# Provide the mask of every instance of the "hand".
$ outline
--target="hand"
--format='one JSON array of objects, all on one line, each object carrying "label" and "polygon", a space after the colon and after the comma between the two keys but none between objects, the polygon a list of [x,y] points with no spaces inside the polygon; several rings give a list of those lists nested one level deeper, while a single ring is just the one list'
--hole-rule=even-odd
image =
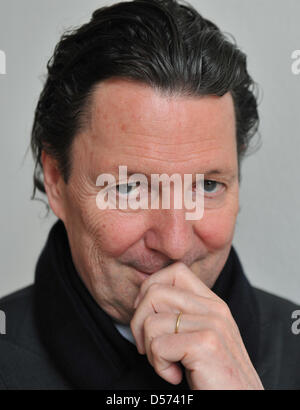
[{"label": "hand", "polygon": [[[177,384],[182,380],[182,372],[178,362],[184,366],[188,383],[191,389],[263,389],[261,382],[251,362],[241,337],[237,326],[226,303],[215,294],[183,263],[178,262],[149,276],[143,283],[135,303],[136,310],[131,322],[131,329],[136,342],[139,353],[145,354],[158,375],[170,383]],[[182,312],[178,333],[174,333],[178,312]]]}]

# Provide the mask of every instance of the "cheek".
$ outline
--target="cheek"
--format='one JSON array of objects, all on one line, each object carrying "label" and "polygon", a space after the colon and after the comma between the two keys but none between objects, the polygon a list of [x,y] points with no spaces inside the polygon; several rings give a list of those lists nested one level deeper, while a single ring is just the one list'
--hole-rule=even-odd
[{"label": "cheek", "polygon": [[74,186],[70,186],[66,197],[67,219],[67,223],[70,229],[78,239],[78,243],[95,243],[98,249],[100,248],[102,253],[112,257],[118,257],[143,236],[145,223],[143,215],[136,213],[122,212],[118,210],[100,210],[96,204],[96,194],[87,190],[82,190],[82,183],[77,190]]},{"label": "cheek", "polygon": [[231,242],[233,238],[234,230],[236,219],[236,214],[230,210],[223,210],[218,209],[214,210],[210,210],[206,211],[202,219],[198,223],[195,227],[196,232],[201,239],[205,244],[208,249],[213,250],[221,249],[227,246]]},{"label": "cheek", "polygon": [[96,236],[98,241],[101,246],[101,251],[111,257],[115,258],[121,255],[144,235],[144,219],[142,215],[123,214],[116,210],[111,210],[109,211],[99,211],[94,215],[92,225],[93,223],[93,228],[94,236]]}]

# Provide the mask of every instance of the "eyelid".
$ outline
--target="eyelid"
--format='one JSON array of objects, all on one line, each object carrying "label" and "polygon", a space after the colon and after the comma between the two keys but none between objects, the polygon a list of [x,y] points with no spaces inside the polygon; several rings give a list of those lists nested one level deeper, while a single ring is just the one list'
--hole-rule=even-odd
[{"label": "eyelid", "polygon": [[[119,183],[121,182],[115,184],[114,187],[118,196],[126,196],[124,195],[131,196],[129,195],[137,190],[141,191],[139,192],[141,193],[143,189],[143,184],[139,183],[141,182],[137,180],[138,181],[124,181],[123,183]],[[125,186],[124,185],[132,188],[132,190],[126,193],[123,193],[118,190],[117,187],[121,186]]]},{"label": "eyelid", "polygon": [[206,180],[211,180],[217,182],[223,183],[225,185],[230,185],[237,177],[237,175],[233,173],[227,174],[223,173],[225,174],[219,173],[221,174],[203,174],[205,175],[204,178]]},{"label": "eyelid", "polygon": [[116,183],[115,186],[120,186],[125,185],[132,186],[136,186],[138,181],[129,181],[131,182]]},{"label": "eyelid", "polygon": [[224,183],[215,180],[209,179],[208,179],[204,181],[212,181],[216,183],[220,188],[215,192],[209,193],[211,192],[206,192],[205,195],[212,198],[223,193],[226,187]]},{"label": "eyelid", "polygon": [[[221,185],[227,185],[223,182],[219,181],[215,179],[209,178],[205,178],[204,177],[203,182],[205,182],[209,181],[214,182]],[[196,182],[194,182],[193,185],[196,186]]]}]

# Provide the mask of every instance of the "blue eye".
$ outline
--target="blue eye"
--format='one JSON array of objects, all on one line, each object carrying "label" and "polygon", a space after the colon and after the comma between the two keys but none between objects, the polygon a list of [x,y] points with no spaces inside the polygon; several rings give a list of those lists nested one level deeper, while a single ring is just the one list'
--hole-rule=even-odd
[{"label": "blue eye", "polygon": [[116,190],[118,194],[123,195],[129,195],[133,190],[139,186],[139,184],[137,183],[133,183],[131,184],[122,184],[116,185]]},{"label": "blue eye", "polygon": [[218,187],[219,183],[215,181],[211,180],[205,180],[204,183],[204,188],[205,192],[210,193],[214,193],[215,191]]}]

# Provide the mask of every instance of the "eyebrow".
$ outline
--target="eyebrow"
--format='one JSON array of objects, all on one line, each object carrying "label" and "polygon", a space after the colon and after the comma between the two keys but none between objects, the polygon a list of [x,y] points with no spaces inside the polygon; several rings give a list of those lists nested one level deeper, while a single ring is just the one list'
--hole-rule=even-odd
[{"label": "eyebrow", "polygon": [[[193,175],[200,174],[209,175],[207,176],[213,175],[217,175],[221,176],[230,182],[237,177],[237,172],[236,172],[232,169],[225,170],[217,169],[210,169],[212,170],[208,170],[205,172],[187,173]],[[152,175],[157,173],[148,174],[144,172],[138,171],[131,169],[127,167],[127,173],[128,177],[129,177],[135,174],[142,174],[146,176],[148,180],[150,180]],[[114,168],[112,173],[116,176],[120,175],[119,174],[119,170],[117,166],[116,168]]]},{"label": "eyebrow", "polygon": [[238,171],[239,170],[235,171],[231,169],[227,171],[223,171],[216,169],[210,171],[205,173],[204,175],[209,177],[214,178],[215,175],[218,176],[223,179],[229,184],[231,184],[234,180],[238,179]]}]

